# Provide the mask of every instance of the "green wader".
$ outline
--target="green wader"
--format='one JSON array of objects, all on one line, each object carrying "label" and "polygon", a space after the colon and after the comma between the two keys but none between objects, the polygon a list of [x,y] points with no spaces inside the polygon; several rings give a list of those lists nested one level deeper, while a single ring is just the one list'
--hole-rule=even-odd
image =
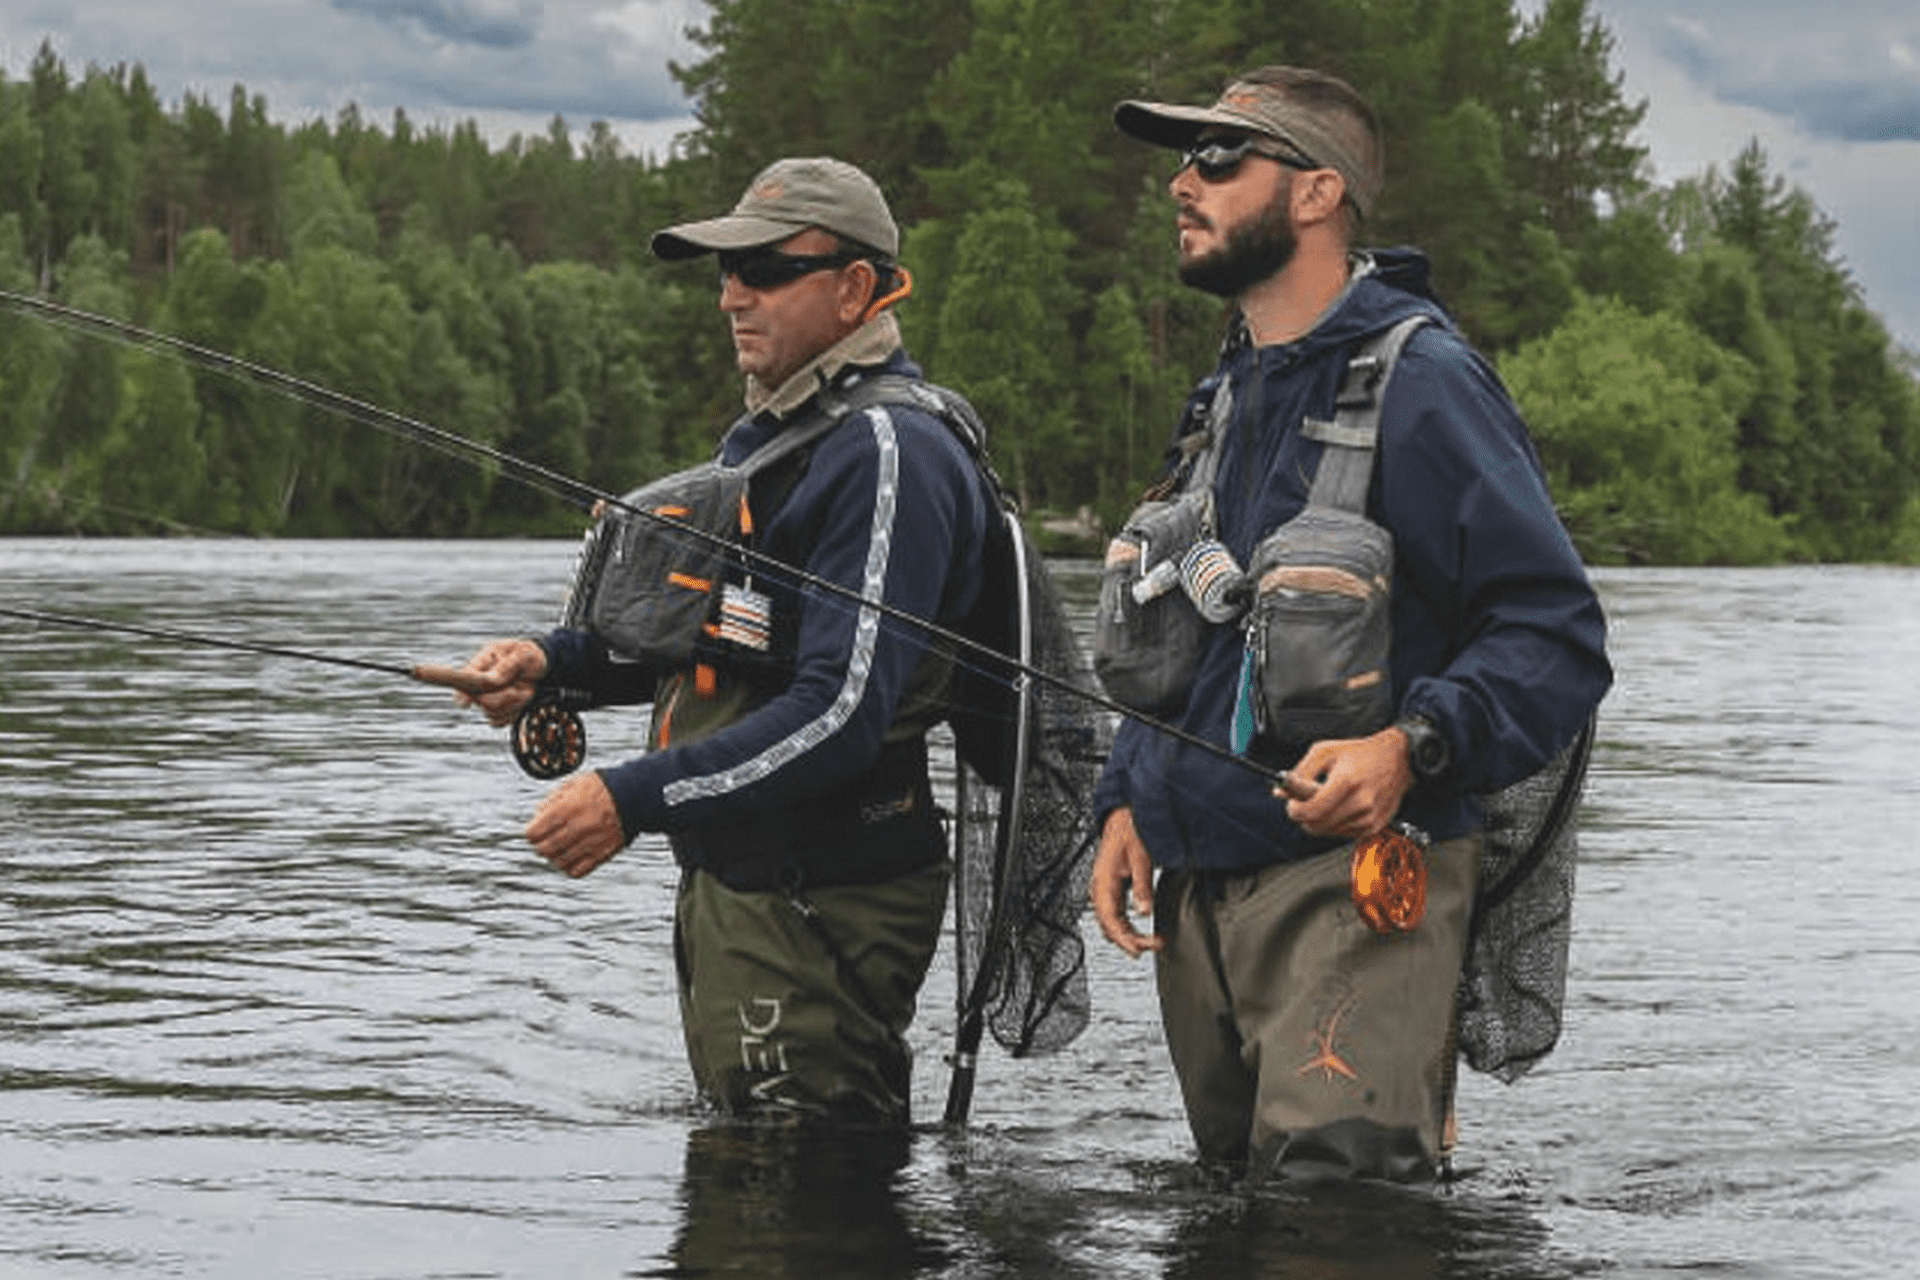
[{"label": "green wader", "polygon": [[1477,836],[1437,844],[1427,851],[1428,880],[1425,916],[1411,933],[1377,934],[1362,920],[1349,895],[1349,846],[1309,860],[1242,874],[1163,873],[1156,892],[1155,927],[1168,943],[1155,964],[1163,1019],[1192,1131],[1204,1160],[1246,1164],[1252,1177],[1373,1177],[1401,1182],[1431,1179],[1445,1151],[1454,1079],[1456,991],[1478,873],[1480,842]]},{"label": "green wader", "polygon": [[683,1030],[692,1071],[703,1094],[727,1110],[788,1112],[847,1120],[904,1123],[909,1119],[911,1051],[905,1039],[920,988],[938,944],[952,870],[943,859],[890,881],[803,890],[738,892],[702,870],[685,872],[677,895],[675,941]]}]

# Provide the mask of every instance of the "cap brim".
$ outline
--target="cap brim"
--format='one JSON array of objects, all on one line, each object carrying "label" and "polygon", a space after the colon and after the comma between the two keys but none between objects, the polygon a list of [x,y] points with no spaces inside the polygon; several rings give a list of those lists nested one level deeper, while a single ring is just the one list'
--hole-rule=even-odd
[{"label": "cap brim", "polygon": [[1191,145],[1206,127],[1215,126],[1259,130],[1259,126],[1244,118],[1217,109],[1138,101],[1124,101],[1114,109],[1114,122],[1120,130],[1145,142],[1174,149],[1183,149]]},{"label": "cap brim", "polygon": [[655,233],[650,242],[651,251],[659,258],[672,261],[689,259],[711,252],[753,248],[785,240],[806,228],[800,225],[753,216],[726,215],[722,217],[677,225]]}]

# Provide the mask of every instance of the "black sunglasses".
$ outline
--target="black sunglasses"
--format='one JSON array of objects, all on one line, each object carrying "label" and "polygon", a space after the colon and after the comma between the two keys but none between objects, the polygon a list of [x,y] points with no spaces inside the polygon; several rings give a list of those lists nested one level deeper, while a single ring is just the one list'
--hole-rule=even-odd
[{"label": "black sunglasses", "polygon": [[744,251],[723,251],[717,255],[722,284],[728,275],[737,278],[745,287],[755,290],[770,290],[786,286],[811,273],[842,267],[861,258],[861,254],[843,253],[808,255],[790,255],[766,248]]},{"label": "black sunglasses", "polygon": [[1237,140],[1209,139],[1198,142],[1182,150],[1180,164],[1175,171],[1176,176],[1190,166],[1206,182],[1220,182],[1231,176],[1249,155],[1258,154],[1274,160],[1287,167],[1304,171],[1324,167],[1295,151],[1280,147],[1256,137],[1248,136]]}]

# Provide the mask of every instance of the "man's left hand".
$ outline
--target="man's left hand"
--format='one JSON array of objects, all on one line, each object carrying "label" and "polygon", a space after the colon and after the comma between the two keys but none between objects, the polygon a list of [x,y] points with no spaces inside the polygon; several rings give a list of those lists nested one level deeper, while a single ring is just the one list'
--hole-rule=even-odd
[{"label": "man's left hand", "polygon": [[613,798],[598,773],[586,773],[568,780],[549,794],[525,828],[525,836],[541,856],[572,878],[585,876],[625,847],[625,837]]},{"label": "man's left hand", "polygon": [[1315,743],[1289,771],[1293,777],[1312,780],[1318,788],[1310,799],[1292,799],[1287,801],[1287,816],[1312,835],[1356,840],[1387,828],[1412,782],[1406,733],[1394,726],[1364,738],[1327,740]]}]

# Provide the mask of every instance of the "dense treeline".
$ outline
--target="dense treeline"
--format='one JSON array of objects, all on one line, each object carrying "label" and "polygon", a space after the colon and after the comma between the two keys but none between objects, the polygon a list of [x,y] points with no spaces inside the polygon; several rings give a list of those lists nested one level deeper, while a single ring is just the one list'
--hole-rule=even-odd
[{"label": "dense treeline", "polygon": [[[1633,136],[1643,109],[1623,98],[1608,35],[1580,0],[1551,0],[1531,19],[1509,0],[1167,0],[712,0],[697,62],[677,69],[699,122],[683,153],[661,162],[625,155],[603,125],[488,146],[474,127],[419,129],[400,112],[382,128],[352,111],[290,129],[238,86],[225,107],[194,97],[164,106],[137,65],[72,72],[44,45],[23,81],[0,80],[0,286],[144,324],[294,374],[613,490],[704,455],[739,401],[709,268],[654,263],[645,242],[659,224],[725,207],[759,166],[781,154],[833,153],[863,164],[892,194],[919,289],[902,310],[911,347],[935,377],[968,392],[991,423],[997,464],[1032,511],[1090,509],[1111,525],[1154,467],[1172,414],[1221,333],[1221,304],[1176,284],[1166,154],[1124,140],[1108,122],[1124,96],[1202,101],[1235,69],[1273,60],[1310,63],[1344,74],[1378,106],[1389,138],[1389,191],[1368,238],[1426,247],[1448,305],[1499,364],[1531,419],[1567,522],[1593,560],[1675,562],[1920,558],[1920,408],[1911,356],[1894,349],[1833,251],[1833,225],[1753,147],[1699,178],[1655,190]],[[0,312],[0,531],[203,529],[245,533],[458,535],[569,530],[578,520],[548,494],[214,373]]]}]

